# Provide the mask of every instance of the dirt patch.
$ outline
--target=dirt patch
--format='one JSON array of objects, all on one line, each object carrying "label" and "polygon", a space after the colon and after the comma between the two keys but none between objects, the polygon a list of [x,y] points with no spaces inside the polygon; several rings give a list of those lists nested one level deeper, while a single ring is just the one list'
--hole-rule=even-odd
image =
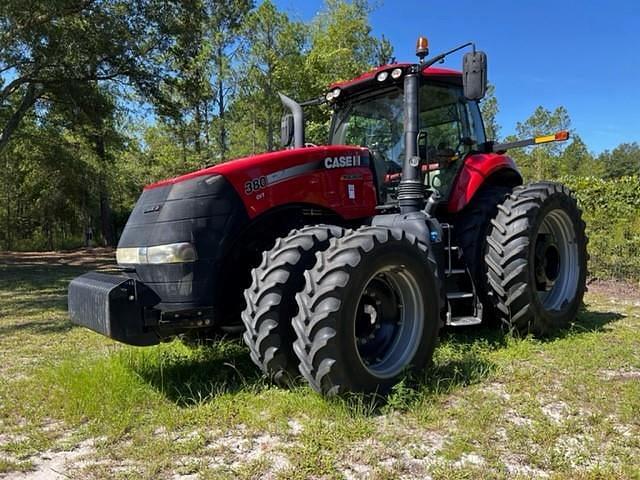
[{"label": "dirt patch", "polygon": [[21,265],[26,266],[47,265],[56,266],[54,265],[81,267],[99,269],[107,269],[112,267],[115,263],[115,250],[112,248],[90,248],[67,251],[25,252],[16,252],[8,251],[0,252],[0,264],[11,265]]},{"label": "dirt patch", "polygon": [[599,372],[600,376],[603,380],[629,380],[636,379],[640,380],[640,370],[631,369],[629,370],[602,370]]},{"label": "dirt patch", "polygon": [[43,452],[36,457],[30,459],[34,469],[28,472],[10,473],[4,478],[8,480],[60,480],[69,478],[68,471],[88,457],[92,456],[95,452],[93,439],[88,439],[78,444],[73,448],[69,450],[59,451],[50,450]]},{"label": "dirt patch", "polygon": [[627,302],[635,303],[640,302],[640,284],[631,283],[618,280],[593,280],[588,285],[589,292],[599,295],[605,296]]},{"label": "dirt patch", "polygon": [[561,401],[555,401],[546,404],[541,407],[542,411],[547,418],[556,423],[561,423],[567,418],[568,414],[568,407],[566,403]]},{"label": "dirt patch", "polygon": [[535,478],[544,479],[549,478],[550,475],[546,472],[537,468],[535,468],[527,464],[523,456],[512,454],[507,456],[504,462],[504,465],[507,471],[510,476],[518,476],[526,478]]}]

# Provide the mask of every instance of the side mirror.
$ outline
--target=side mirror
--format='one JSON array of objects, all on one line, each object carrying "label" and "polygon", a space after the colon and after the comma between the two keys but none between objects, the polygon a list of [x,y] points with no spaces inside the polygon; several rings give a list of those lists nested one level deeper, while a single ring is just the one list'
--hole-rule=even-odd
[{"label": "side mirror", "polygon": [[294,131],[294,119],[292,114],[288,113],[282,116],[281,123],[281,146],[284,148],[290,146],[293,139]]},{"label": "side mirror", "polygon": [[487,88],[487,57],[485,53],[480,51],[473,51],[465,54],[463,58],[463,82],[464,96],[469,100],[481,100],[485,95]]}]

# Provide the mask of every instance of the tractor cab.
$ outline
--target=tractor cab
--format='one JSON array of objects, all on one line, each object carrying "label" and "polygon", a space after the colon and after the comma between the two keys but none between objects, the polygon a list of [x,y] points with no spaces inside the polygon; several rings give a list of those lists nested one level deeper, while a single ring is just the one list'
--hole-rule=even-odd
[{"label": "tractor cab", "polygon": [[[471,42],[425,60],[429,50],[426,38],[419,37],[416,52],[420,60],[418,64],[398,63],[378,67],[351,80],[332,84],[324,97],[299,104],[281,94],[282,102],[292,112],[282,118],[282,146],[304,147],[304,118],[301,106],[327,102],[334,111],[328,140],[331,145],[365,147],[370,151],[379,201],[383,204],[397,204],[410,210],[419,207],[428,192],[435,198],[447,201],[461,166],[470,153],[488,145],[478,104],[486,92],[487,80],[486,55],[476,50]],[[463,56],[463,72],[434,67],[435,63],[442,62],[445,56],[471,46],[473,50]]]},{"label": "tractor cab", "polygon": [[[371,152],[378,185],[382,192],[393,193],[400,179],[405,155],[404,102],[403,77],[409,65],[392,65],[379,68],[369,74],[369,81],[361,79],[334,85],[327,97],[334,110],[328,142],[334,145],[356,145],[367,147]],[[482,120],[477,101],[466,98],[463,91],[462,77],[459,72],[435,68],[425,68],[420,79],[418,109],[419,126],[418,151],[422,166],[421,170],[425,184],[439,193],[442,198],[448,198],[453,181],[465,157],[486,141]]]}]

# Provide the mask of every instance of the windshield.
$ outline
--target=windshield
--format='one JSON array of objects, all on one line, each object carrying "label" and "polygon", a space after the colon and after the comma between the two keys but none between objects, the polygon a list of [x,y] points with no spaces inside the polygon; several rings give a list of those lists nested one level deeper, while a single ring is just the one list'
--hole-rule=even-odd
[{"label": "windshield", "polygon": [[389,160],[400,159],[403,153],[404,144],[403,131],[403,95],[401,89],[395,88],[379,94],[359,97],[348,103],[335,113],[330,143],[335,144],[365,146],[382,154]]},{"label": "windshield", "polygon": [[[443,195],[447,195],[453,179],[465,155],[479,144],[485,141],[483,126],[477,103],[468,101],[464,98],[461,86],[452,84],[425,84],[420,87],[420,131],[426,133],[426,145],[420,145],[423,159],[426,155],[430,165],[427,181]],[[372,151],[376,168],[384,168],[384,173],[399,172],[401,168],[404,156],[403,110],[403,91],[399,88],[395,87],[390,89],[356,97],[341,104],[334,116],[331,134],[330,143],[365,146]]]}]

